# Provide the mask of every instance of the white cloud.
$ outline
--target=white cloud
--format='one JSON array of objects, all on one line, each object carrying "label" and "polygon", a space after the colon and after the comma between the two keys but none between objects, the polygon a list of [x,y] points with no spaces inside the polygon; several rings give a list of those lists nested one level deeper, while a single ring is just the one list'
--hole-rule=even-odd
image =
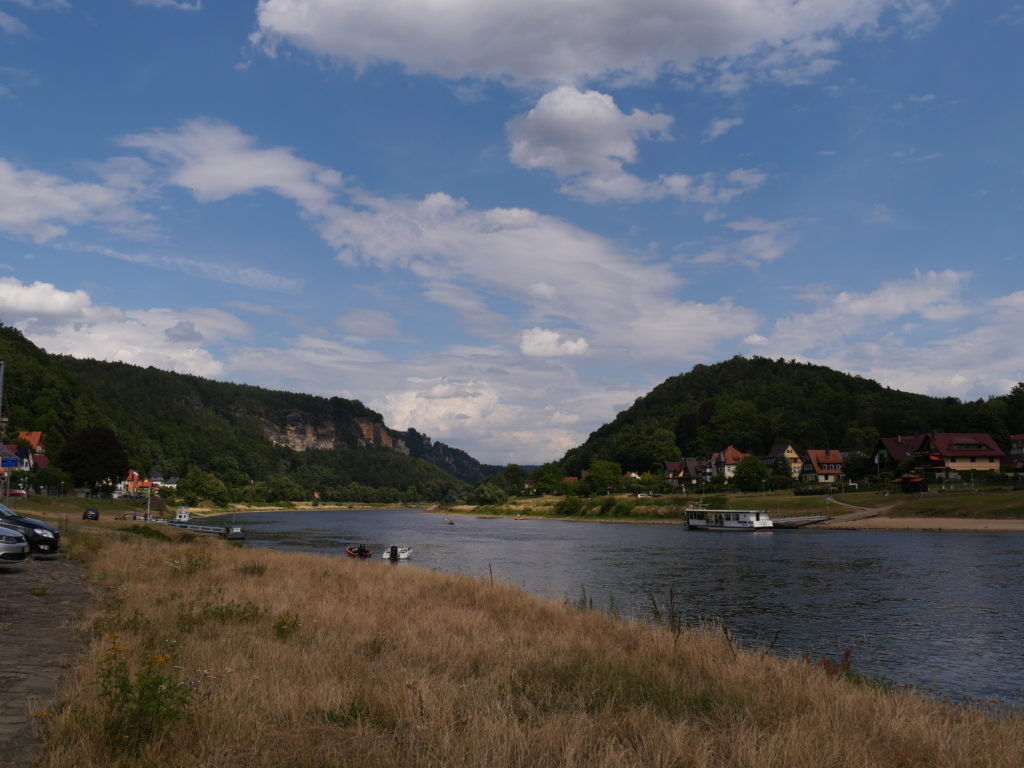
[{"label": "white cloud", "polygon": [[[471,209],[465,201],[438,192],[419,200],[385,199],[341,184],[339,173],[298,158],[285,148],[263,149],[233,126],[209,120],[186,122],[177,133],[154,132],[125,138],[126,145],[141,147],[168,164],[167,182],[187,187],[203,203],[264,189],[294,200],[345,265],[367,264],[383,270],[403,269],[422,281],[427,298],[455,309],[472,322],[471,331],[507,343],[513,324],[487,306],[494,297],[514,301],[533,325],[557,318],[581,329],[592,353],[683,360],[725,338],[742,337],[756,320],[752,313],[721,302],[713,304],[677,300],[673,293],[682,284],[669,265],[648,262],[615,243],[559,219],[521,208]],[[693,198],[720,205],[764,180],[759,172],[740,170],[727,174],[722,185],[704,177],[685,192]],[[656,340],[661,330],[671,333],[687,331],[702,317],[706,322],[699,335],[678,335],[670,347]],[[334,200],[341,193],[350,196],[348,205]]]},{"label": "white cloud", "polygon": [[22,284],[20,280],[10,277],[0,279],[0,313],[8,324],[14,324],[26,320],[51,322],[80,317],[91,305],[89,297],[83,290],[68,292],[58,289],[54,284],[37,281],[29,285]]},{"label": "white cloud", "polygon": [[22,22],[16,18],[0,10],[0,29],[9,34],[23,34],[28,31],[28,27]]},{"label": "white cloud", "polygon": [[34,342],[52,353],[111,361],[119,361],[210,377],[223,376],[224,366],[207,346],[229,340],[247,339],[251,333],[249,326],[228,313],[208,308],[196,308],[180,311],[161,308],[125,311],[115,308],[94,305],[84,290],[65,291],[52,284],[39,282],[26,285],[14,278],[0,278],[0,313],[5,323],[18,326]]},{"label": "white cloud", "polygon": [[698,177],[681,174],[664,174],[654,180],[645,180],[625,171],[622,165],[636,161],[638,138],[670,139],[671,116],[634,109],[629,115],[621,111],[610,96],[593,90],[584,92],[570,86],[561,86],[543,96],[529,112],[510,121],[507,126],[511,161],[523,168],[552,170],[562,182],[562,192],[589,202],[639,202],[678,197],[681,201],[716,206],[723,205],[739,195],[759,187],[766,178],[763,173],[750,169],[736,169],[721,179],[708,172]]},{"label": "white cloud", "polygon": [[580,337],[575,340],[563,337],[561,333],[552,330],[536,327],[522,332],[520,343],[520,350],[526,357],[556,357],[585,355],[589,350],[589,345],[585,338]]},{"label": "white cloud", "polygon": [[767,344],[769,356],[817,355],[821,357],[830,355],[841,346],[867,342],[879,344],[883,336],[900,331],[898,325],[916,317],[929,321],[932,325],[951,324],[973,313],[959,298],[971,274],[947,269],[941,272],[917,272],[909,279],[886,281],[873,291],[866,293],[847,291],[827,293],[819,289],[807,296],[820,305],[811,312],[796,312],[779,318]]},{"label": "white cloud", "polygon": [[211,202],[225,199],[234,195],[266,190],[294,200],[311,213],[322,212],[328,205],[335,191],[341,184],[341,174],[298,158],[287,148],[259,149],[255,139],[242,133],[237,127],[215,120],[200,118],[185,122],[177,132],[152,132],[125,136],[120,140],[123,145],[144,150],[171,168],[167,182],[189,189],[199,202]]},{"label": "white cloud", "polygon": [[743,118],[722,118],[714,120],[705,131],[705,142],[710,142],[720,137],[734,128],[743,124]]},{"label": "white cloud", "polygon": [[691,259],[692,263],[736,263],[752,266],[776,260],[797,243],[800,238],[792,231],[793,221],[777,221],[773,222],[754,218],[731,223],[725,225],[733,231],[754,233],[735,241],[718,246]]},{"label": "white cloud", "polygon": [[893,23],[917,27],[935,16],[933,3],[922,0],[821,0],[811,11],[802,3],[753,0],[646,0],[640,5],[611,0],[496,0],[486,3],[451,0],[432,4],[426,13],[421,5],[394,0],[261,0],[257,10],[257,31],[251,36],[254,44],[273,56],[282,42],[363,69],[379,62],[396,61],[411,73],[430,73],[454,80],[466,78],[577,83],[606,74],[622,79],[651,79],[664,70],[686,72],[702,61],[726,61],[789,81],[816,75],[832,65],[824,55],[835,48],[834,37],[849,35]]},{"label": "white cloud", "polygon": [[128,253],[105,247],[98,246],[66,245],[64,250],[100,255],[135,264],[141,264],[159,269],[175,271],[209,280],[261,290],[294,294],[299,292],[303,286],[303,280],[276,275],[256,267],[252,267],[204,261],[192,258],[152,254],[141,252]]},{"label": "white cloud", "polygon": [[50,241],[67,233],[69,226],[98,223],[114,227],[132,227],[149,218],[132,206],[131,195],[121,189],[97,184],[71,181],[62,177],[28,169],[20,170],[0,157],[0,230],[18,236],[28,237],[39,243]]},{"label": "white cloud", "polygon": [[668,130],[673,120],[672,116],[649,113],[635,108],[629,115],[621,112],[611,96],[591,90],[584,92],[572,87],[564,86],[545,94],[529,112],[510,121],[507,128],[511,146],[510,159],[521,167],[530,169],[543,168],[552,170],[560,177],[569,177],[584,173],[606,176],[622,173],[622,163],[633,163],[636,158],[636,138],[653,138],[670,139]]}]

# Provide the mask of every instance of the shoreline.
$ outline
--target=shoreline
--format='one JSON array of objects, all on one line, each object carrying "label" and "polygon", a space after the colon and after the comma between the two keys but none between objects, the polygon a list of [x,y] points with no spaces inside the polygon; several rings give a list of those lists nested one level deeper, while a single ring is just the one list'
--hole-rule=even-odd
[{"label": "shoreline", "polygon": [[[901,532],[946,532],[950,533],[985,532],[1024,533],[1024,519],[979,518],[961,517],[890,516],[880,514],[852,520],[839,516],[833,520],[807,526],[807,530],[825,531],[830,530],[840,531],[863,530]],[[491,518],[505,518],[513,515],[479,512],[471,509],[443,510],[436,505],[404,507],[369,505],[355,505],[335,506],[322,504],[316,507],[306,504],[302,506],[285,507],[281,506],[240,509],[222,511],[206,508],[198,508],[190,511],[198,518],[232,515],[243,515],[262,512],[302,512],[348,510],[397,509],[418,510],[427,513],[466,517]],[[524,520],[556,520],[566,522],[585,522],[664,525],[682,525],[682,519],[591,517],[572,517],[538,514],[525,514]]]},{"label": "shoreline", "polygon": [[894,517],[879,515],[855,520],[834,520],[808,527],[812,530],[865,530],[903,532],[997,532],[1024,533],[1024,520],[1020,519],[933,517]]}]

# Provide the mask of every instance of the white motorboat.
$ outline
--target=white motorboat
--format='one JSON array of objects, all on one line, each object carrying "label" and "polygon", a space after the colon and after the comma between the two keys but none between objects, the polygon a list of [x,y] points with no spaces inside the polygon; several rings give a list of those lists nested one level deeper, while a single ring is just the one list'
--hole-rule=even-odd
[{"label": "white motorboat", "polygon": [[724,531],[729,532],[748,532],[771,531],[773,527],[773,523],[767,510],[720,510],[691,507],[686,510],[687,517],[686,522],[687,527],[692,530]]},{"label": "white motorboat", "polygon": [[411,548],[402,546],[392,545],[384,550],[382,557],[393,561],[409,559],[411,552]]}]

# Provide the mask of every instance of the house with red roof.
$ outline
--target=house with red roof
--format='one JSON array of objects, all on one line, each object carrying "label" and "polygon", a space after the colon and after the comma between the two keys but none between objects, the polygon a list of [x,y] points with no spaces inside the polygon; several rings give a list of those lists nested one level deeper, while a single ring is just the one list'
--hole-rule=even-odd
[{"label": "house with red roof", "polygon": [[811,449],[806,452],[800,476],[801,482],[838,484],[842,479],[844,456],[840,451],[829,449]]},{"label": "house with red roof", "polygon": [[33,454],[46,454],[44,435],[42,431],[18,431],[17,440],[23,440],[28,443]]},{"label": "house with red roof", "polygon": [[1005,454],[992,437],[985,433],[932,433],[924,436],[924,440],[915,455],[919,465],[924,470],[933,471],[947,480],[955,480],[972,471],[999,471]]},{"label": "house with red roof", "polygon": [[711,460],[714,474],[729,479],[733,478],[739,464],[746,455],[730,444],[724,451],[714,453]]}]

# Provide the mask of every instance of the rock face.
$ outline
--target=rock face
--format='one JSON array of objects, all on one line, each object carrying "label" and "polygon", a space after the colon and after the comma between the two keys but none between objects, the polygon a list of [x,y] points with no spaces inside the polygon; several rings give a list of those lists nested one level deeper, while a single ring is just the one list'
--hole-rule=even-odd
[{"label": "rock face", "polygon": [[479,462],[464,451],[433,440],[413,429],[402,432],[390,429],[380,420],[362,416],[338,423],[333,419],[295,411],[286,415],[283,429],[264,417],[260,419],[267,439],[275,445],[284,446],[296,451],[321,450],[346,450],[360,448],[383,448],[426,460],[461,480],[473,483],[483,478],[484,473]]}]

